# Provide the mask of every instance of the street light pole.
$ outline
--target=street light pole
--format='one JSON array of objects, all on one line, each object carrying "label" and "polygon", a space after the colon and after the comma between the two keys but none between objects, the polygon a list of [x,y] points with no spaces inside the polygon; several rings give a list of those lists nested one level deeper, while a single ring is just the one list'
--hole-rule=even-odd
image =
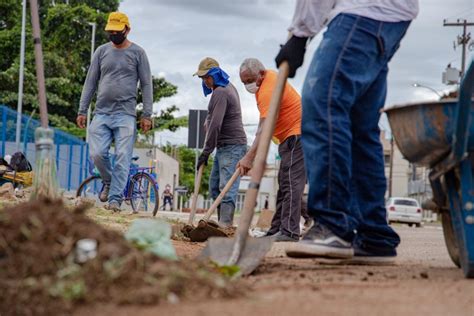
[{"label": "street light pole", "polygon": [[17,111],[16,134],[16,151],[20,151],[21,132],[22,110],[23,95],[24,75],[24,70],[25,48],[25,41],[26,15],[26,0],[22,0],[22,16],[21,39],[20,57],[19,80],[18,96]]},{"label": "street light pole", "polygon": [[428,86],[417,83],[415,83],[414,82],[413,87],[419,87],[427,89],[433,92],[440,98],[442,98],[442,95],[436,90]]},{"label": "street light pole", "polygon": [[[95,22],[91,22],[88,24],[92,27],[91,46],[91,54],[90,61],[92,65],[92,63],[95,47],[95,38],[96,28],[96,24]],[[87,113],[86,135],[86,141],[88,144],[89,140],[89,128],[91,117],[91,106],[93,105],[89,105]]]}]

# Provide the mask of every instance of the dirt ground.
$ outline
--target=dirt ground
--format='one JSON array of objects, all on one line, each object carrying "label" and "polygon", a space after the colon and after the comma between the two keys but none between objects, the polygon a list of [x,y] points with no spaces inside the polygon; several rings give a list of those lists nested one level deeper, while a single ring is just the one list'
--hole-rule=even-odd
[{"label": "dirt ground", "polygon": [[[69,208],[60,200],[44,200],[22,203],[0,210],[0,315],[69,315],[81,304],[98,304],[105,302],[116,304],[156,304],[160,301],[170,301],[206,299],[210,297],[220,298],[241,297],[244,287],[232,282],[216,266],[197,261],[175,261],[163,259],[145,251],[151,245],[143,239],[127,241],[120,232],[119,226],[125,228],[134,217],[119,216],[99,210],[95,211],[93,219],[84,215],[85,209],[81,207]],[[94,242],[93,248],[78,247],[78,240]],[[108,225],[116,229],[107,229],[105,223],[117,225]]]},{"label": "dirt ground", "polygon": [[[311,259],[289,259],[284,254],[284,243],[275,244],[265,260],[254,274],[239,281],[249,289],[245,297],[224,300],[212,299],[196,302],[177,301],[154,306],[122,306],[102,304],[77,310],[76,315],[80,316],[103,315],[221,315],[372,315],[474,315],[474,280],[465,280],[461,271],[451,263],[445,248],[441,227],[435,225],[422,228],[410,228],[406,226],[395,226],[402,238],[397,265],[391,266],[352,266]],[[180,241],[173,241],[178,254],[186,260],[192,260],[205,245]]]}]

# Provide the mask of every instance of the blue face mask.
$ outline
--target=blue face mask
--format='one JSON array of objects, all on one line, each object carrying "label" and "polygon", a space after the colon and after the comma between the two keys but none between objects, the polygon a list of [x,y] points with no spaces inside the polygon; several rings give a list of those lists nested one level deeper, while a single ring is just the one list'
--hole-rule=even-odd
[{"label": "blue face mask", "polygon": [[[228,78],[229,78],[228,74],[218,67],[215,67],[210,69],[206,75],[212,76],[213,80],[215,86],[219,86],[226,87],[229,82]],[[202,81],[202,85],[204,94],[206,96],[212,93],[212,89],[208,88],[204,83],[204,81]]]},{"label": "blue face mask", "polygon": [[202,81],[202,85],[204,96],[206,96],[212,93],[212,89],[208,88],[205,84],[203,79]]}]

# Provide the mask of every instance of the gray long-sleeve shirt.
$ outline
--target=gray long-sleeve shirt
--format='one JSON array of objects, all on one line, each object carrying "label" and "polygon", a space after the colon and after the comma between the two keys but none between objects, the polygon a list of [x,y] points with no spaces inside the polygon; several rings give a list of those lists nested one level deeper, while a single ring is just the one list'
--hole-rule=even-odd
[{"label": "gray long-sleeve shirt", "polygon": [[109,42],[97,48],[95,52],[87,74],[80,101],[79,114],[86,115],[89,106],[97,89],[97,96],[96,107],[94,113],[105,114],[123,113],[136,116],[137,94],[138,82],[139,80],[142,92],[143,106],[143,117],[150,117],[152,113],[153,101],[152,80],[150,66],[145,51],[139,46],[133,43],[128,48],[120,49],[115,48],[112,43]]},{"label": "gray long-sleeve shirt", "polygon": [[247,144],[246,134],[243,128],[241,109],[239,96],[237,91],[233,85],[230,83],[225,87],[220,86],[214,89],[208,106],[208,115],[206,119],[207,130],[206,141],[203,153],[208,155],[212,153],[214,149],[227,145]]}]

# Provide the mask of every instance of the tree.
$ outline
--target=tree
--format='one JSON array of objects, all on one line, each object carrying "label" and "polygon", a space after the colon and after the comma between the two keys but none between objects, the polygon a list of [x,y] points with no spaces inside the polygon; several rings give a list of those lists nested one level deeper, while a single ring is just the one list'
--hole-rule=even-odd
[{"label": "tree", "polygon": [[[81,137],[85,137],[85,130],[75,128],[75,120],[83,84],[90,62],[91,21],[97,23],[96,40],[97,45],[108,41],[107,35],[104,30],[109,12],[116,11],[119,4],[119,0],[69,0],[69,5],[60,0],[42,0],[40,4],[40,15],[44,56],[48,107],[51,125]],[[0,75],[0,102],[16,110],[18,97],[19,61],[21,26],[21,1],[15,0],[1,0],[0,5]],[[26,35],[24,86],[23,108],[26,113],[31,112],[38,107],[33,45],[31,31],[31,26],[28,12]],[[177,91],[177,87],[169,83],[163,78],[153,78],[154,102],[158,102],[162,98],[174,95]],[[173,113],[178,109],[175,105],[168,110],[163,110],[159,118],[160,125],[175,126]],[[142,102],[140,94],[138,102]]]}]

